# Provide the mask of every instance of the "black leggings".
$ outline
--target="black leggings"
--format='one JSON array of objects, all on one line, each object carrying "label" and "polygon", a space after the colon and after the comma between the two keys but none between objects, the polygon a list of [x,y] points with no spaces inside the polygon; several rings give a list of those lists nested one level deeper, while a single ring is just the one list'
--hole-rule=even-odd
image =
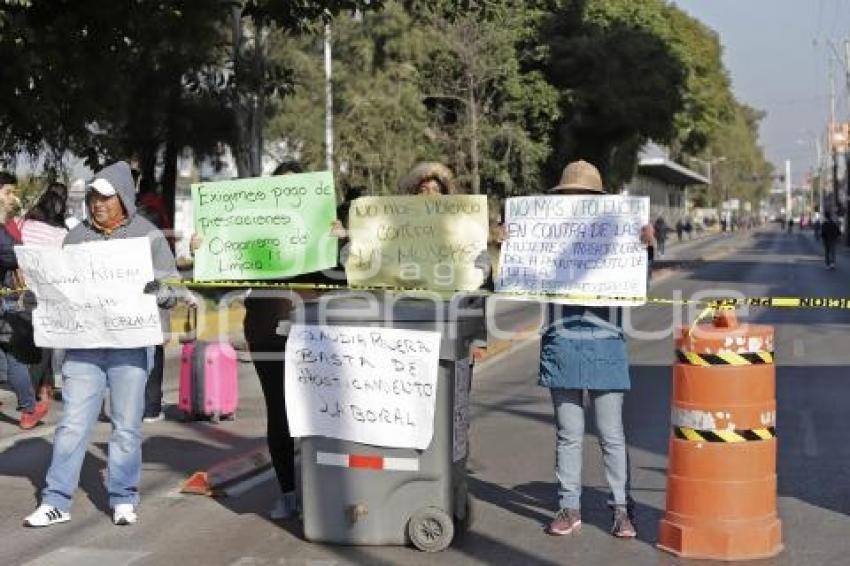
[{"label": "black leggings", "polygon": [[[295,487],[294,452],[294,441],[290,436],[286,411],[284,392],[284,361],[280,360],[254,360],[253,363],[260,381],[265,400],[267,413],[267,438],[268,448],[280,487],[283,493],[293,491]],[[282,356],[284,349],[273,350],[280,345],[262,344],[248,344],[252,351],[261,352],[275,352]]]},{"label": "black leggings", "polygon": [[834,241],[829,243],[825,243],[825,261],[827,266],[835,265],[836,259],[836,244]]},{"label": "black leggings", "polygon": [[248,297],[245,302],[246,314],[244,322],[244,333],[261,385],[265,400],[267,413],[267,441],[270,454],[280,487],[283,493],[291,492],[295,489],[294,440],[290,437],[284,395],[284,365],[283,356],[286,339],[277,334],[277,328],[280,321],[289,319],[291,304],[281,297]]}]

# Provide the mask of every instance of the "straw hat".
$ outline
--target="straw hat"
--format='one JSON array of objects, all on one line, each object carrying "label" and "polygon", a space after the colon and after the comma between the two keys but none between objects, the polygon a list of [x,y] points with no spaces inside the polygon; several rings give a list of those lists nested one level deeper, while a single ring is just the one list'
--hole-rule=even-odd
[{"label": "straw hat", "polygon": [[605,193],[600,174],[596,167],[584,160],[580,160],[569,163],[564,169],[559,184],[552,188],[550,192],[573,190],[582,190],[600,193]]},{"label": "straw hat", "polygon": [[446,194],[455,194],[455,183],[454,176],[450,169],[444,165],[438,162],[420,162],[414,166],[411,170],[399,183],[399,189],[402,194],[415,194],[421,182],[430,179],[436,179],[445,189]]}]

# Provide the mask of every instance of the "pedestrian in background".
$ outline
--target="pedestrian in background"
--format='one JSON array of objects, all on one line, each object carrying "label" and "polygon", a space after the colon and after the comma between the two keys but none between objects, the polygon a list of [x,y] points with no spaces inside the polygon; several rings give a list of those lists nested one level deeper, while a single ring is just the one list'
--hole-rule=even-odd
[{"label": "pedestrian in background", "polygon": [[682,242],[683,238],[684,226],[684,224],[681,218],[677,221],[677,222],[675,227],[678,241]]},{"label": "pedestrian in background", "polygon": [[654,226],[655,239],[657,243],[657,252],[659,257],[663,256],[665,252],[667,236],[669,229],[663,217],[659,216],[656,220]]},{"label": "pedestrian in background", "polygon": [[[622,308],[548,303],[547,308],[547,323],[541,339],[539,385],[549,388],[553,404],[556,428],[556,474],[559,510],[547,528],[551,535],[566,535],[581,529],[582,453],[585,425],[584,399],[586,395],[593,405],[610,493],[609,505],[613,508],[612,534],[623,539],[637,536],[630,514],[629,477],[627,447],[622,418],[624,394],[630,389],[628,354],[622,326]],[[566,165],[560,183],[549,194],[601,195],[606,193],[597,168],[583,160]],[[652,226],[647,224],[640,232],[644,238],[651,234]]]},{"label": "pedestrian in background", "polygon": [[[21,226],[22,244],[29,246],[39,246],[60,248],[68,232],[65,224],[67,191],[62,183],[51,183],[35,204],[25,215]],[[32,383],[39,399],[46,402],[54,396],[54,390],[61,387],[61,379],[57,382],[54,376],[64,357],[64,351],[38,347],[38,360],[29,366]],[[35,349],[34,342],[31,347]]]},{"label": "pedestrian in background", "polygon": [[[142,421],[149,423],[162,421],[165,417],[162,407],[163,402],[164,348],[165,344],[160,344],[151,348],[148,353],[150,370],[145,389],[145,407]],[[137,213],[144,217],[167,236],[170,225],[166,211],[164,201],[153,187],[151,181],[142,177],[138,170],[132,169],[134,181],[139,188],[136,198]]]},{"label": "pedestrian in background", "polygon": [[[38,401],[26,363],[37,361],[38,357],[26,346],[32,342],[32,326],[27,314],[27,305],[23,304],[21,295],[11,294],[0,297],[2,304],[2,314],[0,314],[0,351],[6,370],[7,381],[17,397],[17,407],[20,412],[19,425],[22,429],[32,429],[47,415],[49,407],[47,400]],[[20,202],[15,194],[17,182],[16,176],[6,172],[0,172],[0,234],[0,289],[7,291],[23,288],[23,282],[20,276],[14,246],[20,244],[20,221],[15,217],[20,208]]]},{"label": "pedestrian in background", "polygon": [[[55,433],[52,457],[40,506],[23,520],[25,526],[42,527],[70,520],[70,510],[92,427],[96,421],[105,393],[109,393],[112,430],[109,442],[107,488],[114,525],[128,525],[136,522],[142,459],[141,448],[145,385],[149,374],[148,348],[123,348],[68,349],[63,367],[64,384],[63,391],[64,411]],[[149,240],[155,279],[146,286],[145,291],[155,295],[160,308],[170,308],[176,303],[177,293],[158,281],[178,277],[174,258],[163,234],[148,221],[136,213],[135,186],[127,162],[117,162],[101,170],[87,187],[86,200],[89,211],[88,218],[65,237],[64,245],[144,237]],[[161,320],[163,331],[168,328],[166,320]]]},{"label": "pedestrian in background", "polygon": [[830,212],[826,212],[825,219],[821,227],[821,238],[823,242],[825,253],[825,261],[827,269],[835,269],[836,257],[836,246],[841,234],[840,226],[834,221]]}]

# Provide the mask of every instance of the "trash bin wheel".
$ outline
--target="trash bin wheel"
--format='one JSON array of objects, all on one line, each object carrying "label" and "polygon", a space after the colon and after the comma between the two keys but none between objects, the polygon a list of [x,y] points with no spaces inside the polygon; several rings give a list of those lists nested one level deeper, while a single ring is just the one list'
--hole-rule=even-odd
[{"label": "trash bin wheel", "polygon": [[411,517],[408,523],[408,535],[413,545],[418,549],[425,552],[438,552],[447,548],[453,539],[454,533],[454,526],[452,518],[442,510],[434,507],[427,507],[418,510]]}]

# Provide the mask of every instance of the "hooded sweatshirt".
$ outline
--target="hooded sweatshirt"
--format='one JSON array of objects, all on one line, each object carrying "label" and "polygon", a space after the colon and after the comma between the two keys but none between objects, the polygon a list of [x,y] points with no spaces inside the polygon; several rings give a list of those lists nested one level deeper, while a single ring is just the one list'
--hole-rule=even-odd
[{"label": "hooded sweatshirt", "polygon": [[[87,242],[146,237],[150,243],[154,274],[156,280],[179,277],[174,257],[163,233],[149,221],[137,213],[135,202],[135,187],[129,165],[125,162],[121,161],[112,164],[99,171],[93,179],[104,179],[114,187],[126,213],[126,218],[108,234],[97,227],[91,220],[91,215],[68,233],[64,240],[64,245],[69,245]],[[173,307],[176,301],[176,294],[166,286],[162,286],[157,295],[163,332],[168,332],[170,328],[170,317],[167,309]]]}]

